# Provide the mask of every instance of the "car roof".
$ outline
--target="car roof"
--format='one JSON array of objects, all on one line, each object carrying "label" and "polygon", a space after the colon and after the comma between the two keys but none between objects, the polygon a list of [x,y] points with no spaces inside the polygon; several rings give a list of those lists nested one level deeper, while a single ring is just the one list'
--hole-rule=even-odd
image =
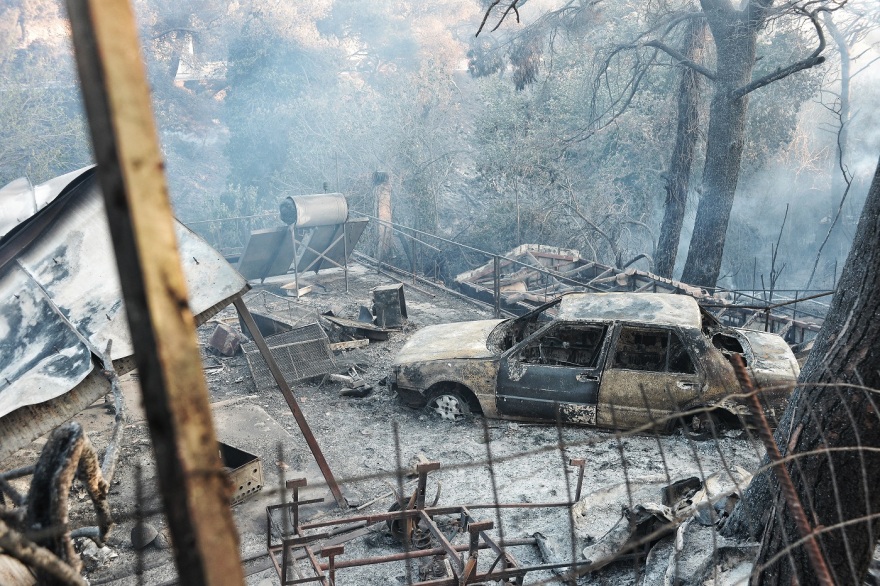
[{"label": "car roof", "polygon": [[700,308],[694,298],[684,295],[653,293],[623,293],[570,293],[562,298],[557,319],[568,321],[628,321],[654,325],[691,327],[699,329],[702,325]]}]

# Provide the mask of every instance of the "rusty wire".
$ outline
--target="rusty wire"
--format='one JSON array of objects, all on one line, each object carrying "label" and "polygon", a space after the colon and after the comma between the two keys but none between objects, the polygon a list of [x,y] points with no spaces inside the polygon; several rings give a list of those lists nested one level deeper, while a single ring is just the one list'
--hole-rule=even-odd
[{"label": "rusty wire", "polygon": [[[479,432],[487,442],[485,457],[463,462],[442,462],[442,471],[483,470],[487,489],[492,484],[490,477],[502,478],[503,474],[498,467],[521,458],[544,458],[549,462],[550,453],[554,451],[557,462],[566,452],[589,456],[592,450],[608,445],[618,453],[619,467],[622,480],[629,485],[636,479],[628,463],[637,457],[654,457],[665,478],[670,482],[676,479],[670,457],[680,464],[688,461],[703,482],[711,471],[704,468],[704,459],[713,452],[719,468],[732,477],[731,453],[721,444],[722,434],[713,424],[708,440],[697,441],[689,437],[679,440],[686,449],[673,454],[667,453],[670,437],[661,437],[658,430],[675,421],[706,413],[705,409],[687,410],[667,416],[657,416],[647,405],[652,425],[611,435],[600,433],[578,433],[576,428],[565,428],[557,423],[547,425],[545,429],[555,431],[556,440],[516,453],[496,453],[489,444],[491,440],[486,420],[481,421]],[[807,532],[786,538],[787,546],[764,566],[755,567],[754,572],[758,575],[773,562],[799,547],[809,548],[816,545],[817,536],[878,519],[880,514],[869,511],[868,515],[812,529],[807,525]],[[808,452],[780,454],[770,450],[770,464],[753,472],[772,468],[776,474],[787,465],[796,466],[805,458],[817,455],[839,453],[852,453],[857,456],[880,453],[880,448],[868,446],[831,447],[827,446]],[[395,431],[394,452],[395,470],[351,475],[339,478],[345,485],[379,479],[397,481],[400,494],[404,494],[399,482],[405,473],[405,458],[397,430]],[[118,517],[119,522],[143,520],[162,513],[161,507],[149,501],[141,494],[134,504],[134,512],[122,512]],[[743,446],[755,448],[754,458],[764,455],[760,445],[773,437],[769,435],[770,423],[765,421],[743,431],[745,438]],[[564,571],[573,572],[570,576],[584,576],[591,571],[572,539],[570,550],[564,554]],[[484,504],[496,513],[496,534],[500,524],[506,529],[508,524],[504,513],[512,504],[504,502],[505,497],[497,483],[491,491],[491,502]],[[629,558],[665,535],[661,529],[635,539],[622,553]],[[656,445],[653,455],[634,455],[627,445],[629,439],[638,436],[648,436]],[[157,565],[152,559],[146,559],[143,552],[136,552],[134,578],[143,584],[147,579],[147,572]],[[745,384],[737,396],[748,398],[755,410],[759,404],[759,394],[752,388]],[[557,583],[565,577],[535,575],[535,579],[527,580],[525,584]],[[573,517],[560,507],[559,524],[567,523],[569,534],[575,535]],[[275,488],[267,486],[263,494],[271,495],[277,503],[285,492],[282,486]],[[339,572],[338,585],[351,584],[347,573],[352,569]],[[720,543],[716,542],[711,547],[717,568]],[[637,575],[642,571],[640,563],[633,558],[632,572]],[[860,482],[864,483],[864,479],[835,478],[833,482]],[[801,507],[803,514],[808,514],[812,504],[807,499]],[[413,570],[405,583],[414,583],[418,580]],[[570,484],[564,475],[562,481],[571,499]],[[405,553],[404,557],[414,561],[419,554],[413,550],[411,555]],[[873,397],[874,390],[848,385],[861,390]],[[639,503],[633,495],[627,499],[630,507]],[[866,495],[873,487],[864,486],[860,490]],[[825,574],[823,584],[834,583]],[[144,493],[140,479],[137,483],[139,492]],[[832,497],[840,499],[832,490]],[[821,577],[821,568],[815,572]]]},{"label": "rusty wire", "polygon": [[757,422],[758,434],[765,448],[767,455],[771,462],[775,477],[779,483],[787,505],[794,519],[802,538],[806,539],[805,546],[813,568],[822,584],[829,586],[834,584],[812,528],[809,523],[794,485],[786,467],[781,463],[782,457],[771,431],[770,426],[742,357],[734,354],[729,357],[730,361],[734,368],[738,380],[743,390],[748,396],[753,417]]}]

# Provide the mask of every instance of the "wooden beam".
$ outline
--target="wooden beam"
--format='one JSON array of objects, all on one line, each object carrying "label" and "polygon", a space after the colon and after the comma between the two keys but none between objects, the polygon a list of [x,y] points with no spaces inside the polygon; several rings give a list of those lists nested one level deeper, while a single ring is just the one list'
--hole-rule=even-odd
[{"label": "wooden beam", "polygon": [[331,350],[336,351],[360,348],[365,347],[369,345],[370,341],[369,339],[357,339],[353,340],[335,343],[331,343],[330,346]]},{"label": "wooden beam", "polygon": [[68,0],[76,59],[118,268],[153,446],[164,511],[169,524],[180,583],[192,585],[244,585],[237,534],[230,508],[230,492],[222,469],[195,332],[195,321],[189,307],[185,281],[178,254],[163,162],[151,110],[151,102],[132,9],[128,0]]}]

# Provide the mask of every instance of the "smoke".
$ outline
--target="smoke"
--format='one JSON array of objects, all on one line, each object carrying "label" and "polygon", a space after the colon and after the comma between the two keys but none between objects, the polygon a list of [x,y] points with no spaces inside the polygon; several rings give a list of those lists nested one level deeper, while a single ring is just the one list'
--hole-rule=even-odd
[{"label": "smoke", "polygon": [[[838,216],[838,209],[845,188],[837,158],[837,117],[818,102],[810,104],[801,113],[794,138],[788,146],[758,171],[741,178],[728,232],[723,273],[728,274],[724,285],[735,288],[763,287],[759,276],[764,275],[764,286],[769,287],[771,270],[779,273],[776,289],[800,289],[806,286],[820,247],[833,223],[833,230],[823,250],[811,288],[832,288],[848,253],[880,151],[880,118],[869,105],[880,97],[876,84],[864,83],[870,79],[867,75],[853,92],[852,111],[856,113],[850,122],[849,138],[844,155],[844,164],[853,179],[845,203]],[[772,256],[777,240],[776,264],[772,267]]]}]

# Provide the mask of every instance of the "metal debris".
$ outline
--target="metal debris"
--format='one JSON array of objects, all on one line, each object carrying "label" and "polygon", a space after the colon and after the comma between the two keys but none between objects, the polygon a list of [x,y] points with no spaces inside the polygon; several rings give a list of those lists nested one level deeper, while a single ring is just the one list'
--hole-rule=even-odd
[{"label": "metal debris", "polygon": [[321,316],[331,323],[341,328],[343,332],[355,337],[367,338],[371,340],[384,341],[388,339],[389,335],[389,330],[375,326],[371,324],[335,316],[326,314]]},{"label": "metal debris", "polygon": [[536,244],[524,244],[510,251],[496,263],[492,259],[481,267],[456,275],[455,280],[463,292],[472,297],[487,303],[498,303],[501,309],[517,314],[523,314],[560,295],[570,292],[641,292],[682,294],[693,297],[725,326],[757,328],[782,335],[792,344],[805,342],[815,337],[821,327],[823,317],[799,311],[796,302],[792,308],[776,305],[766,310],[753,304],[762,300],[750,295],[742,297],[752,305],[732,304],[732,293],[713,293],[701,288],[626,266],[620,269],[581,258],[579,251]]},{"label": "metal debris", "polygon": [[[299,327],[318,322],[319,318],[315,310],[290,299],[261,290],[248,296],[247,300],[248,306],[252,308],[251,314],[263,335],[268,336],[289,331]],[[253,340],[253,338],[243,321],[239,318],[239,324],[242,332]]]},{"label": "metal debris", "polygon": [[253,231],[238,261],[237,269],[247,280],[257,280],[272,276],[286,274],[290,268],[294,257],[293,239],[289,227],[281,227],[262,229]]},{"label": "metal debris", "polygon": [[373,315],[375,315],[375,322],[379,327],[386,328],[394,328],[399,327],[405,324],[407,320],[407,312],[403,288],[403,284],[392,284],[376,287],[372,290],[373,300]]},{"label": "metal debris", "polygon": [[[298,490],[306,485],[305,478],[287,482],[287,487],[293,491],[292,502],[267,507],[267,547],[270,558],[282,584],[305,583],[334,584],[337,573],[347,568],[376,565],[415,559],[431,560],[422,565],[421,575],[428,581],[415,583],[434,586],[458,586],[509,580],[521,584],[528,573],[547,570],[572,569],[588,566],[586,561],[553,562],[534,566],[522,566],[512,552],[512,548],[526,546],[541,547],[537,538],[498,540],[488,534],[495,522],[477,520],[472,511],[480,509],[570,507],[572,503],[496,503],[440,507],[426,502],[428,474],[441,466],[438,462],[422,461],[416,466],[418,477],[417,486],[409,497],[397,494],[395,502],[388,512],[355,516],[333,520],[302,523],[301,507],[324,499],[300,500]],[[390,555],[352,559],[339,559],[345,554],[343,543],[370,533],[372,526],[385,523],[402,542],[404,551]],[[438,524],[438,517],[451,517],[458,531],[450,537]],[[493,562],[487,569],[478,563],[486,550]],[[452,543],[459,535],[467,541],[463,544]]]},{"label": "metal debris", "polygon": [[[109,392],[110,385],[92,356],[102,356],[109,340],[113,341],[110,359],[119,375],[133,368],[132,348],[102,195],[93,167],[58,177],[52,183],[55,196],[44,207],[0,240],[0,330],[7,326],[12,335],[0,337],[0,352],[7,358],[0,370],[0,460],[64,422]],[[214,249],[177,221],[175,231],[189,295],[189,303],[198,324],[204,323],[249,287],[246,282]]]},{"label": "metal debris", "polygon": [[220,455],[223,466],[230,479],[233,489],[231,504],[236,505],[262,490],[264,483],[262,465],[260,457],[222,442],[218,442]]},{"label": "metal debris", "polygon": [[[694,476],[668,484],[664,478],[647,479],[611,486],[586,495],[572,509],[576,532],[590,544],[583,551],[583,556],[590,561],[590,571],[596,570],[631,554],[641,555],[665,537],[677,531],[686,531],[688,525],[714,528],[726,515],[730,499],[736,499],[751,481],[752,475],[738,466],[730,470],[712,474],[702,482]],[[662,562],[664,568],[673,562]],[[663,559],[670,559],[667,551]]]},{"label": "metal debris", "polygon": [[300,273],[334,267],[343,268],[347,278],[349,257],[360,239],[369,219],[348,219],[348,207],[344,196],[340,194],[319,194],[289,197],[281,202],[280,217],[288,226],[253,231],[239,261],[238,270],[249,280],[259,279],[286,274],[293,269],[295,282],[293,295],[297,297],[300,291],[299,280]]},{"label": "metal debris", "polygon": [[[716,433],[718,424],[734,423],[749,412],[742,397],[737,397],[738,383],[725,353],[743,354],[761,388],[767,411],[781,413],[800,371],[794,356],[780,335],[721,327],[710,320],[708,326],[695,299],[680,295],[617,293],[569,293],[513,320],[484,320],[428,326],[413,334],[401,349],[391,367],[390,382],[405,403],[416,408],[430,406],[444,396],[458,401],[460,408],[472,408],[491,418],[522,418],[621,429],[652,425],[669,432],[681,424],[676,414],[691,409],[697,417],[694,432]],[[736,342],[734,349],[724,341]]]},{"label": "metal debris", "polygon": [[[286,381],[293,382],[327,374],[336,370],[336,364],[326,333],[316,322],[287,332],[266,337],[266,342]],[[242,346],[255,381],[257,389],[273,388],[275,381],[256,344],[250,341]]]}]

